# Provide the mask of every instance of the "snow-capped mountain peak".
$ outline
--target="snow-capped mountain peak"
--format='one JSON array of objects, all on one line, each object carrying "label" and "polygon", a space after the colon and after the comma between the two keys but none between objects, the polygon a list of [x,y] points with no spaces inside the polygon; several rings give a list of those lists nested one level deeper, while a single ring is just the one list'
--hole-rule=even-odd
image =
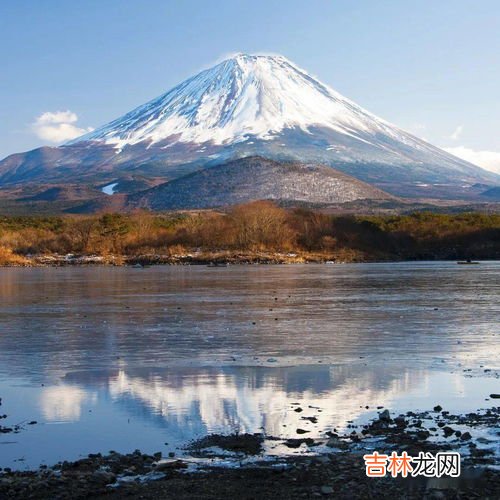
[{"label": "snow-capped mountain peak", "polygon": [[[159,97],[98,129],[57,148],[43,148],[7,158],[0,163],[0,184],[42,179],[58,182],[62,179],[87,178],[101,187],[115,183],[124,176],[138,176],[140,184],[148,179],[172,181],[197,171],[243,158],[255,157],[280,162],[297,162],[303,165],[325,165],[399,196],[439,197],[476,196],[478,185],[498,185],[499,177],[451,155],[373,115],[281,56],[237,54],[186,80]],[[290,186],[291,173],[283,183]],[[242,180],[244,176],[238,171],[237,179]],[[280,178],[281,172],[276,171],[275,180]]]},{"label": "snow-capped mountain peak", "polygon": [[159,97],[104,126],[71,142],[73,144],[83,141],[103,141],[120,147],[145,141],[156,143],[169,139],[182,142],[204,143],[209,142],[219,145],[244,141],[250,138],[269,139],[284,129],[299,128],[306,132],[312,126],[326,127],[347,135],[357,136],[359,132],[387,131],[386,123],[372,115],[299,68],[282,56],[238,54],[206,70],[185,81]]}]

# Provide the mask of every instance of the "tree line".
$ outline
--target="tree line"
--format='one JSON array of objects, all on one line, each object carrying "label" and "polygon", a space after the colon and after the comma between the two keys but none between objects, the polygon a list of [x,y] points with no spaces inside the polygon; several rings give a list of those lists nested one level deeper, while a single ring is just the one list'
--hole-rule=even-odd
[{"label": "tree line", "polygon": [[420,212],[405,215],[351,216],[332,215],[317,210],[281,208],[270,202],[261,201],[238,206],[224,211],[177,212],[165,213],[138,212],[129,214],[111,213],[88,216],[18,217],[0,216],[0,264],[18,263],[27,256],[38,254],[120,255],[135,256],[152,254],[171,255],[192,252],[238,251],[243,252],[295,252],[314,255],[321,259],[349,261],[455,259],[463,258],[498,259],[500,255],[500,215],[479,213],[443,214]]}]

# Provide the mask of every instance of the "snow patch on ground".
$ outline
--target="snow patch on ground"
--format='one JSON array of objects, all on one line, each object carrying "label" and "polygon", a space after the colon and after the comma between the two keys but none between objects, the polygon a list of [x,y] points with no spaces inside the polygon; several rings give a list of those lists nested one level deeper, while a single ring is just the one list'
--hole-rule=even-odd
[{"label": "snow patch on ground", "polygon": [[115,189],[118,184],[116,181],[115,183],[111,183],[101,188],[101,190],[104,194],[111,195],[115,194]]}]

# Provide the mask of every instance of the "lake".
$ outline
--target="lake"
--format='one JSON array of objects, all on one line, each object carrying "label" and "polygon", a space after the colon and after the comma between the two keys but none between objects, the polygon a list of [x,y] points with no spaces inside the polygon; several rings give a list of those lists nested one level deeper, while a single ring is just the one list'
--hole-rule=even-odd
[{"label": "lake", "polygon": [[[499,391],[500,262],[486,262],[473,266],[458,266],[455,262],[403,263],[208,267],[200,266],[167,266],[139,269],[124,267],[0,268],[0,413],[8,414],[2,425],[24,424],[21,433],[0,434],[0,467],[29,468],[109,450],[182,453],[182,447],[191,440],[213,432],[260,432],[279,437],[295,437],[297,426],[307,429],[311,438],[376,416],[377,406],[398,410],[427,410],[438,404],[456,413],[494,406],[488,394]],[[317,422],[304,421],[303,415],[316,415]],[[306,411],[301,415],[292,410],[297,403]]]}]

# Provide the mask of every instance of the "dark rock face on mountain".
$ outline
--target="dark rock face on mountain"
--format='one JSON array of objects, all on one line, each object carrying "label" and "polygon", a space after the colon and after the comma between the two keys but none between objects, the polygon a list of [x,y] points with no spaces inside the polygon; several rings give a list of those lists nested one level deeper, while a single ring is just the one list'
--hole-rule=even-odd
[{"label": "dark rock face on mountain", "polygon": [[500,186],[496,186],[498,187],[492,187],[481,193],[482,195],[483,196],[491,199],[500,201]]},{"label": "dark rock face on mountain", "polygon": [[30,193],[19,199],[19,201],[24,201],[35,202],[39,201],[46,202],[75,201],[86,200],[103,195],[100,191],[88,188],[88,186],[66,184],[61,186],[44,186],[41,190],[37,190],[33,193]]},{"label": "dark rock face on mountain", "polygon": [[157,210],[219,207],[238,204],[256,200],[273,200],[283,202],[304,202],[316,204],[342,203],[362,199],[390,199],[391,197],[382,191],[326,166],[278,162],[258,157],[249,157],[195,172],[129,197],[129,205]]}]

